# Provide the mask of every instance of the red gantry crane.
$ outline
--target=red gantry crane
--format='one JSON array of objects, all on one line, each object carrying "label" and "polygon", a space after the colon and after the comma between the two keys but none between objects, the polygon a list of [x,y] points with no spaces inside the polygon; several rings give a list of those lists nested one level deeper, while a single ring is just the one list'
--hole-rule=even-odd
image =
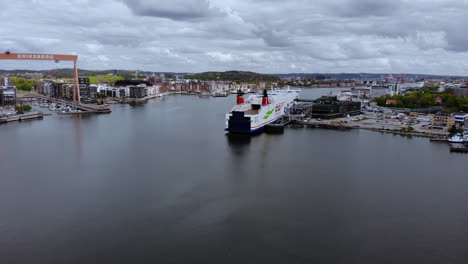
[{"label": "red gantry crane", "polygon": [[75,104],[80,104],[81,100],[80,99],[80,93],[78,81],[78,70],[77,65],[78,55],[69,55],[47,54],[23,53],[12,53],[8,51],[0,54],[0,60],[42,60],[57,61],[55,62],[62,61],[74,61],[74,78],[73,100]]}]

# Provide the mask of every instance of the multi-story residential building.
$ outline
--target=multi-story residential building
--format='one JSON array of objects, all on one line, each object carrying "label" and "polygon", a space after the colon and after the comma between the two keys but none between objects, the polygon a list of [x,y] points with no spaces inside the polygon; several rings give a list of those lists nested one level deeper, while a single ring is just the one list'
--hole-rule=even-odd
[{"label": "multi-story residential building", "polygon": [[0,86],[13,86],[14,84],[11,78],[7,77],[1,77],[0,80]]},{"label": "multi-story residential building", "polygon": [[146,87],[147,92],[146,93],[147,96],[153,96],[159,94],[160,90],[160,87],[158,86],[153,85],[153,86]]},{"label": "multi-story residential building", "polygon": [[79,76],[78,81],[80,88],[80,94],[81,100],[90,100],[95,99],[97,94],[97,90],[96,87],[90,85],[90,81],[88,77],[80,77]]},{"label": "multi-story residential building", "polygon": [[128,87],[114,87],[108,86],[105,84],[100,84],[98,85],[91,85],[91,88],[96,90],[98,94],[104,96],[121,98],[130,96],[130,88]]},{"label": "multi-story residential building", "polygon": [[146,96],[147,96],[147,90],[145,86],[132,86],[134,87],[129,87],[130,91],[130,98],[142,98]]},{"label": "multi-story residential building", "polygon": [[17,104],[16,103],[16,86],[12,85],[7,85],[9,86],[0,86],[0,106],[13,105]]},{"label": "multi-story residential building", "polygon": [[[37,85],[38,92],[47,96],[69,100],[73,100],[74,90],[74,84],[72,83],[56,82],[48,80],[43,81],[38,81],[38,87]],[[91,100],[96,98],[97,92],[96,86],[90,86],[89,78],[85,77],[79,77],[78,81],[80,88],[80,96],[82,100]]]},{"label": "multi-story residential building", "polygon": [[457,126],[462,127],[468,128],[468,114],[463,114],[465,115],[459,115],[455,116],[454,121]]}]

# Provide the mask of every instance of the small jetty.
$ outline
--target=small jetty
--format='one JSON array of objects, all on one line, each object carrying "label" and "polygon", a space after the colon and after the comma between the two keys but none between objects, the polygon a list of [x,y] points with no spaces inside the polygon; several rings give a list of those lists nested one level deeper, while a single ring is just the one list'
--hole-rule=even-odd
[{"label": "small jetty", "polygon": [[42,119],[44,115],[40,112],[33,112],[29,113],[23,114],[10,115],[5,117],[1,117],[0,119],[0,123],[4,123],[16,121],[20,121],[32,119]]},{"label": "small jetty", "polygon": [[430,138],[430,141],[433,142],[441,142],[445,143],[449,141],[448,140],[447,137],[436,137],[434,138]]}]

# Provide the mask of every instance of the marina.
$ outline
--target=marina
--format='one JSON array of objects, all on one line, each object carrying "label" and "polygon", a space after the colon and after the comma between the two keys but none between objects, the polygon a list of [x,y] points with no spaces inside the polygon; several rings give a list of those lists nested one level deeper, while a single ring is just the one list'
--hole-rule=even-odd
[{"label": "marina", "polygon": [[[104,113],[112,113],[108,105],[91,104],[83,103],[77,104],[71,101],[61,99],[53,98],[38,94],[26,94],[21,96],[18,102],[27,103],[37,103],[40,107],[49,108],[53,111],[58,111],[60,110],[56,108],[57,104],[67,107],[66,109],[76,109],[82,112],[74,112],[77,113],[95,113],[99,114]],[[63,111],[61,108],[60,111]]]}]

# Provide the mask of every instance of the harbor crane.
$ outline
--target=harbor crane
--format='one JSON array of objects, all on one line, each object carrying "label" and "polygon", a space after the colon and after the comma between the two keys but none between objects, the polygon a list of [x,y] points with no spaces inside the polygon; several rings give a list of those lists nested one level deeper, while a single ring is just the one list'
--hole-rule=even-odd
[{"label": "harbor crane", "polygon": [[81,104],[80,94],[80,90],[78,82],[78,66],[77,68],[78,55],[70,55],[48,54],[24,53],[12,53],[9,51],[5,51],[4,53],[0,53],[0,60],[45,60],[58,62],[61,61],[74,61],[74,75],[73,82],[74,86],[73,93],[73,100],[75,104]]}]

